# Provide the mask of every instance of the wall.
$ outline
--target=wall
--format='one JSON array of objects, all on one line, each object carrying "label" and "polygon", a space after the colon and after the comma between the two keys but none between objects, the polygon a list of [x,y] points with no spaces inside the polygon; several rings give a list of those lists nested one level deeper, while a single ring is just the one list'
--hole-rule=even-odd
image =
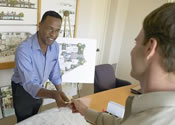
[{"label": "wall", "polygon": [[100,52],[97,52],[96,57],[96,64],[102,63],[100,61],[101,58],[103,58],[103,52],[104,38],[106,30],[108,18],[111,0],[79,0],[79,8],[78,19],[77,36],[79,38],[89,38],[96,39],[97,41],[97,48],[101,49],[100,50]]},{"label": "wall", "polygon": [[105,39],[105,44],[103,50],[103,57],[101,62],[103,63],[107,63],[114,64],[118,62],[118,58],[120,53],[120,49],[123,36],[123,33],[125,25],[127,15],[128,11],[128,7],[130,0],[112,0],[110,6],[110,13],[108,22],[108,26]]},{"label": "wall", "polygon": [[4,86],[12,84],[11,83],[11,78],[13,71],[13,69],[8,69],[6,70],[0,70],[0,86]]},{"label": "wall", "polygon": [[134,83],[138,83],[134,79],[130,77],[131,64],[130,59],[130,52],[133,47],[134,47],[135,43],[135,41],[134,40],[140,30],[142,26],[142,22],[145,16],[153,10],[164,3],[168,1],[166,0],[130,0],[130,4],[129,5],[127,19],[124,31],[124,35],[123,38],[121,48],[118,65],[117,68],[117,73],[116,75],[121,78],[129,80]]}]

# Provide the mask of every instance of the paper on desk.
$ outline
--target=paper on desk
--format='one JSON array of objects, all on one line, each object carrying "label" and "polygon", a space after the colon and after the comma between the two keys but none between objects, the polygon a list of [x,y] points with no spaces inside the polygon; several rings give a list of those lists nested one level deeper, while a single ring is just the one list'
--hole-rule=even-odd
[{"label": "paper on desk", "polygon": [[115,102],[111,101],[108,103],[107,109],[107,113],[108,112],[120,118],[123,118],[125,110],[125,107]]},{"label": "paper on desk", "polygon": [[53,108],[46,111],[42,112],[27,119],[23,121],[16,124],[17,125],[89,125],[89,123],[87,123],[83,116],[82,116],[78,113],[72,113],[71,109],[64,107],[62,108]]}]

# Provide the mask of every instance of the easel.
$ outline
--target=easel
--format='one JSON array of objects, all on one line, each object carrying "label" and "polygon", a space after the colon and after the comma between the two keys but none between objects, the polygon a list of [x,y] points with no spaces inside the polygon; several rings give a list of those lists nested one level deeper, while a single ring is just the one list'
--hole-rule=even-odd
[{"label": "easel", "polygon": [[64,11],[63,16],[64,30],[63,33],[63,37],[67,37],[66,34],[66,23],[68,19],[69,28],[68,32],[70,33],[70,37],[72,37],[71,27],[69,13],[70,15],[69,11],[65,10],[67,11]]},{"label": "easel", "polygon": [[[71,27],[69,13],[70,15],[69,11],[65,10],[67,11],[64,11],[63,15],[64,13],[63,17],[64,27],[63,37],[67,37],[66,34],[66,22],[68,18],[69,29],[68,31],[70,36],[71,38],[72,36]],[[73,87],[73,84],[77,84],[77,92],[79,98],[80,96],[79,87],[79,83],[72,83],[72,85]]]}]

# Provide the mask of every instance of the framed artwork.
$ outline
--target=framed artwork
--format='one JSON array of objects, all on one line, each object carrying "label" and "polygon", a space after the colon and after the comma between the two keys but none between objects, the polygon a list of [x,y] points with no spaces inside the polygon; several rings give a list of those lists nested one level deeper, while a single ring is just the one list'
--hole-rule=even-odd
[{"label": "framed artwork", "polygon": [[22,41],[28,37],[29,37],[37,31],[37,27],[40,19],[40,8],[41,0],[4,0],[0,2],[0,69],[5,69],[12,68],[15,66],[14,59],[14,55],[17,47]]},{"label": "framed artwork", "polygon": [[1,111],[2,107],[2,98],[0,96],[0,119],[4,118],[3,117],[2,110]]},{"label": "framed artwork", "polygon": [[[12,1],[6,0],[4,0],[0,2],[0,24],[2,25],[6,25],[13,24],[11,25],[17,24],[22,25],[20,24],[31,25],[36,25],[37,23],[37,9],[38,5],[37,4],[37,0],[10,0]],[[30,17],[32,16],[33,18]]]},{"label": "framed artwork", "polygon": [[5,86],[0,88],[0,92],[1,102],[1,109],[3,116],[3,117],[7,117],[15,114],[13,106],[12,90],[11,85],[10,84],[9,86]]},{"label": "framed artwork", "polygon": [[1,42],[0,49],[0,63],[3,63],[10,62],[14,61],[14,57],[15,51],[17,47],[21,42],[22,41],[29,37],[36,32],[37,28],[36,26],[13,26],[13,29],[10,28],[12,27],[6,26],[0,26],[1,27],[0,32],[0,44]]},{"label": "framed artwork", "polygon": [[[63,18],[61,30],[59,36],[59,37],[76,37],[77,23],[78,12],[78,8],[79,0],[52,0],[52,4],[48,4],[48,0],[42,0],[41,5],[41,16],[48,10],[53,10],[59,13]],[[69,14],[65,16],[65,12],[68,12]],[[65,32],[65,36],[64,35]]]}]

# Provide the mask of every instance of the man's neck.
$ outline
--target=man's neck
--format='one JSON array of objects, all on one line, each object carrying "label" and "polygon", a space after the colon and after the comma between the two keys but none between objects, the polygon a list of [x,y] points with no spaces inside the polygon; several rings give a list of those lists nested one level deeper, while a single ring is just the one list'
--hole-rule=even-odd
[{"label": "man's neck", "polygon": [[145,73],[144,79],[141,81],[144,89],[144,93],[158,91],[172,91],[170,90],[174,91],[175,89],[175,74],[173,73],[169,73],[162,69],[164,68],[160,67],[162,66],[156,63],[152,63],[154,64],[151,64],[147,71],[147,73]]},{"label": "man's neck", "polygon": [[48,46],[46,47],[41,47],[42,53],[45,55],[47,51]]},{"label": "man's neck", "polygon": [[39,33],[38,35],[38,39],[39,45],[43,54],[45,55],[47,51],[48,46],[43,43],[39,36]]}]

